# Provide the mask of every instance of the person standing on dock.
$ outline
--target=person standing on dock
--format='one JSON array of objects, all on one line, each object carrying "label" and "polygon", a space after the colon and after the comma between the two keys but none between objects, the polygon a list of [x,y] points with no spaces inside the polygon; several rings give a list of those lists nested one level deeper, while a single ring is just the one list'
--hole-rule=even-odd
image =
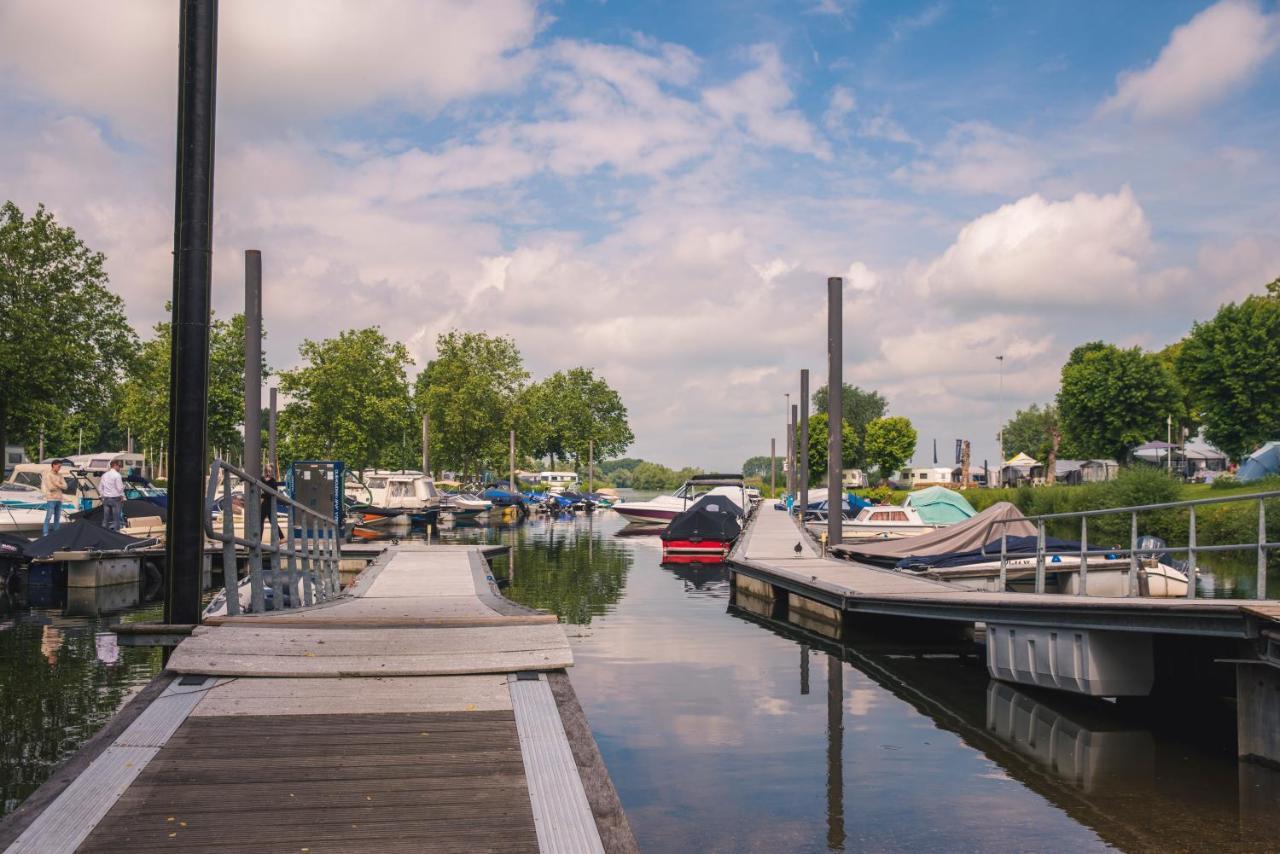
[{"label": "person standing on dock", "polygon": [[[260,511],[260,520],[264,523],[269,522],[274,525],[279,540],[283,542],[284,534],[280,527],[276,510],[277,503],[274,495],[263,491],[261,498]],[[262,481],[270,489],[278,489],[280,485],[275,473],[274,466],[269,463],[263,468]]]},{"label": "person standing on dock", "polygon": [[43,496],[46,503],[46,512],[41,534],[46,537],[49,533],[51,520],[55,531],[59,529],[63,495],[67,485],[64,477],[60,472],[61,460],[54,460],[50,465],[50,469],[42,474],[41,481],[41,487]]},{"label": "person standing on dock", "polygon": [[109,530],[120,531],[123,527],[124,482],[120,472],[123,462],[118,459],[113,459],[110,464],[110,468],[102,477],[99,484],[99,493],[103,501],[104,511],[103,525]]}]

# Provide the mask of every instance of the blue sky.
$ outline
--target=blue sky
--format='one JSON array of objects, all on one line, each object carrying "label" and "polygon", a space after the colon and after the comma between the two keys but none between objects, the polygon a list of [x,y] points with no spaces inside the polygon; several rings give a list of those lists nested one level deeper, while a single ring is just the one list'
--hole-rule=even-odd
[{"label": "blue sky", "polygon": [[[632,453],[676,465],[735,466],[782,434],[783,392],[794,391],[801,366],[825,377],[825,277],[846,275],[846,378],[879,390],[920,429],[920,461],[960,436],[974,440],[976,459],[994,458],[997,424],[1016,407],[1050,399],[1070,347],[1097,338],[1158,349],[1216,310],[1280,275],[1280,86],[1280,15],[1273,1],[1074,3],[953,2],[653,3],[274,0],[223,0],[220,34],[215,304],[223,315],[239,308],[243,249],[264,251],[269,361],[291,367],[299,340],[376,322],[426,364],[438,333],[455,327],[515,336],[535,377],[579,363],[597,369],[624,394],[638,439]],[[160,318],[170,283],[176,14],[171,4],[11,1],[0,6],[0,188],[24,208],[43,202],[109,257],[109,272],[139,329]],[[1006,355],[1002,395],[996,355]]]}]

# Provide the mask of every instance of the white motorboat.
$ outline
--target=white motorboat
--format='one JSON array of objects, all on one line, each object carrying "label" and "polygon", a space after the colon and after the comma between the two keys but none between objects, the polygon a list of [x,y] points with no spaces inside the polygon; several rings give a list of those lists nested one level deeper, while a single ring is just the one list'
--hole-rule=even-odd
[{"label": "white motorboat", "polygon": [[734,502],[745,514],[750,512],[752,507],[741,475],[698,475],[691,478],[673,494],[657,496],[645,501],[630,501],[614,504],[611,508],[631,523],[649,525],[665,525],[688,508],[698,499],[708,494],[721,495]]},{"label": "white motorboat", "polygon": [[[1128,595],[1130,563],[1128,557],[1104,554],[1088,556],[1086,589],[1089,596],[1122,597]],[[1189,581],[1186,573],[1153,557],[1143,557],[1138,562],[1140,595],[1161,598],[1186,597]],[[983,590],[999,592],[1000,559],[996,558],[962,566],[932,568],[922,573],[929,577]],[[1080,560],[1078,554],[1050,554],[1045,557],[1046,591],[1075,595],[1080,589]],[[1020,555],[1006,559],[1007,587],[1025,592],[1035,589],[1036,557]]]},{"label": "white motorboat", "polygon": [[[924,521],[916,508],[909,506],[887,505],[873,505],[861,509],[855,518],[842,520],[843,537],[847,541],[896,539],[913,536],[937,530],[945,525]],[[816,533],[826,530],[826,520],[810,521],[807,526]]]},{"label": "white motorboat", "polygon": [[366,470],[362,472],[357,486],[348,489],[348,494],[358,502],[353,511],[363,516],[363,524],[375,524],[384,520],[394,523],[398,520],[431,522],[437,517],[441,506],[441,500],[432,478],[419,471],[407,471]]}]

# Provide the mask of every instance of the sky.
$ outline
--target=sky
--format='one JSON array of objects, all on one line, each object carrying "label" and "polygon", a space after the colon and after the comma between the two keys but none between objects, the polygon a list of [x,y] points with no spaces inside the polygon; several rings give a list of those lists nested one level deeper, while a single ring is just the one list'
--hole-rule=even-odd
[{"label": "sky", "polygon": [[[637,440],[628,453],[672,465],[735,469],[785,436],[785,392],[797,399],[800,368],[826,383],[826,277],[844,276],[845,381],[880,391],[920,432],[916,462],[950,461],[955,438],[972,440],[974,461],[995,460],[998,425],[1018,408],[1052,399],[1066,354],[1090,339],[1156,349],[1280,275],[1280,13],[1274,0],[1068,2],[809,0],[794,2],[633,3],[436,0],[223,0],[220,11],[213,279],[215,312],[225,317],[243,308],[243,250],[263,251],[266,358],[275,369],[296,365],[298,343],[373,323],[408,346],[419,370],[433,357],[436,335],[454,328],[513,336],[535,380],[563,367],[590,366],[622,394]],[[178,4],[158,1],[7,0],[0,5],[0,194],[29,212],[40,202],[108,258],[108,274],[141,333],[163,317],[171,286]]]}]

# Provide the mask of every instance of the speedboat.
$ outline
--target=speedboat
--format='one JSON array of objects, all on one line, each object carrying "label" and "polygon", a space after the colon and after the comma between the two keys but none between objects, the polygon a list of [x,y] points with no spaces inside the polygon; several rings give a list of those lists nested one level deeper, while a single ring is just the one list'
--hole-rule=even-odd
[{"label": "speedboat", "polygon": [[[897,562],[897,569],[981,590],[1000,592],[1001,541],[997,539],[971,551],[905,557]],[[1143,596],[1162,598],[1185,597],[1190,583],[1189,572],[1165,562],[1164,542],[1145,536],[1140,540],[1136,564],[1139,592]],[[1086,557],[1087,578],[1086,593],[1092,596],[1124,597],[1129,593],[1130,559],[1128,555],[1092,549]],[[1076,594],[1080,589],[1080,543],[1047,538],[1045,544],[1045,592]],[[1037,538],[1033,536],[1006,537],[1004,547],[1006,588],[1017,591],[1033,591],[1037,569]]]},{"label": "speedboat", "polygon": [[367,470],[362,473],[355,490],[357,503],[353,510],[364,518],[363,524],[383,524],[409,521],[431,523],[439,516],[441,500],[433,480],[422,472],[408,471]]},{"label": "speedboat", "polygon": [[488,511],[493,507],[492,502],[471,494],[457,493],[446,493],[441,496],[441,511],[451,514],[455,518],[472,518]]},{"label": "speedboat", "polygon": [[612,509],[632,523],[645,524],[668,524],[678,515],[689,508],[698,499],[707,494],[723,496],[737,505],[746,514],[751,507],[741,475],[724,475],[710,474],[691,477],[674,494],[657,496],[645,501],[628,501],[615,504]]},{"label": "speedboat", "polygon": [[709,493],[698,499],[686,510],[677,515],[661,534],[663,563],[722,563],[740,534],[745,516],[742,507],[724,495]]}]

